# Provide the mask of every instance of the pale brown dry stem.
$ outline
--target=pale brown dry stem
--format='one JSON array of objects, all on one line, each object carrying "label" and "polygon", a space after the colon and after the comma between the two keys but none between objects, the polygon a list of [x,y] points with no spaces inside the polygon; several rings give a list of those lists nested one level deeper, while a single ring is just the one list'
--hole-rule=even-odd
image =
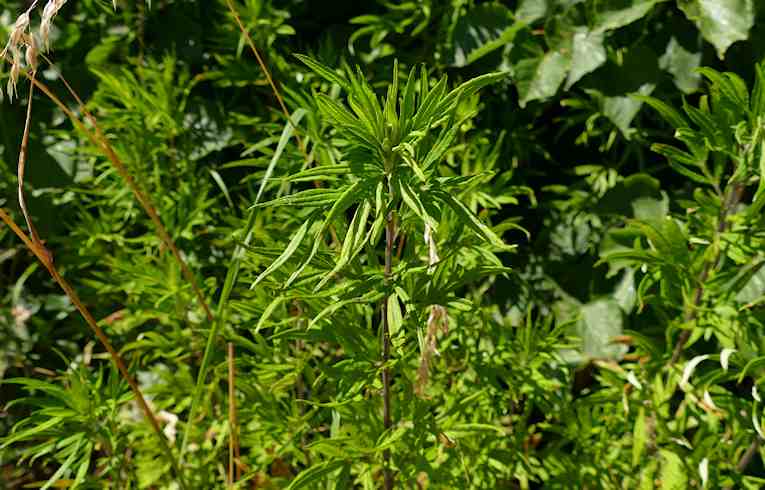
[{"label": "pale brown dry stem", "polygon": [[[34,242],[40,242],[39,234],[34,226],[29,214],[25,199],[24,190],[25,166],[28,149],[29,132],[31,123],[31,113],[34,89],[34,85],[30,85],[24,130],[20,147],[17,168],[18,198],[20,207],[30,233],[31,237]],[[30,76],[33,81],[36,76],[36,72],[32,71]]]},{"label": "pale brown dry stem", "polygon": [[297,126],[292,122],[290,114],[273,79],[267,66],[262,58],[251,37],[242,22],[231,0],[226,0],[227,5],[245,39],[256,58],[258,63],[272,90],[284,115],[295,130],[295,136],[300,150],[307,162],[309,160],[306,149],[299,135]]},{"label": "pale brown dry stem", "polygon": [[[59,71],[58,75],[72,96],[95,129],[97,138],[102,144],[103,149],[118,172],[128,184],[134,194],[154,223],[158,234],[164,243],[171,251],[182,270],[183,275],[191,285],[207,317],[208,321],[212,322],[214,317],[192,273],[181,256],[177,247],[162,223],[150,199],[140,188],[135,180],[129,173],[126,167],[116,155],[99,127],[95,118],[61,73]],[[49,64],[53,67],[52,63],[46,58]]]},{"label": "pale brown dry stem", "polygon": [[151,424],[161,444],[163,451],[171,464],[181,486],[185,488],[179,466],[172,454],[159,423],[155,415],[147,403],[139,387],[128,371],[121,357],[111,344],[106,334],[98,325],[96,321],[69,283],[61,276],[55,266],[50,252],[41,242],[27,236],[4,210],[0,209],[0,217],[23,242],[26,246],[46,268],[51,276],[66,294],[85,320],[95,335],[110,355],[112,360],[122,376],[128,383],[138,404]]},{"label": "pale brown dry stem", "polygon": [[[84,124],[47,86],[26,71],[26,75],[34,85],[53,101],[88,138],[93,144],[101,149],[131,190],[155,226],[157,235],[171,252],[178,263],[185,279],[189,282],[200,305],[203,309],[208,320],[212,322],[214,317],[195,278],[163,224],[150,199],[140,188],[123,163],[112,149],[97,123],[96,119],[87,109],[82,101],[60,72],[58,74],[72,96],[78,104],[80,109],[86,116],[93,127],[95,134],[88,129]],[[53,67],[50,61],[46,58],[47,62]]]},{"label": "pale brown dry stem", "polygon": [[[294,123],[275,82],[267,66],[242,22],[231,0],[226,0],[227,5],[239,28],[256,58],[260,68],[266,78],[279,105],[284,115],[294,130],[299,149],[306,163],[310,165],[311,161],[306,148],[300,136],[298,127]],[[329,229],[333,242],[336,246],[340,245],[334,225],[330,225]],[[322,187],[320,181],[314,181],[314,186],[318,188]]]}]

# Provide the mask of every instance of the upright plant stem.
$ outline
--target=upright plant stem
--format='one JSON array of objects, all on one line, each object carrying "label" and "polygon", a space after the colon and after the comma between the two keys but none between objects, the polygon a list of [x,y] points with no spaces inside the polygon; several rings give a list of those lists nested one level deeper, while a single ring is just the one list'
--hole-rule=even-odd
[{"label": "upright plant stem", "polygon": [[235,482],[234,471],[239,454],[238,438],[235,391],[235,376],[234,353],[234,345],[230,341],[227,346],[228,348],[228,385],[229,407],[229,458],[228,477],[229,485],[233,487]]},{"label": "upright plant stem", "polygon": [[[684,323],[690,323],[695,321],[698,316],[698,309],[702,302],[705,285],[712,270],[717,267],[721,256],[721,251],[718,250],[711,259],[707,260],[704,264],[702,270],[697,279],[697,285],[694,291],[692,303],[686,312],[684,318]],[[716,239],[728,229],[728,221],[727,219],[740,200],[744,187],[740,182],[735,182],[730,184],[724,197],[722,206],[718,220],[718,225],[716,231]],[[686,344],[693,330],[687,329],[679,334],[669,365],[675,364],[681,355]]]},{"label": "upright plant stem", "polygon": [[[384,427],[386,431],[391,428],[392,424],[391,416],[390,369],[387,364],[390,358],[390,335],[388,319],[388,300],[389,296],[387,293],[383,300],[382,309],[382,356],[383,368],[382,372],[383,398],[383,419]],[[386,218],[386,224],[385,233],[386,237],[384,274],[386,289],[389,285],[392,268],[392,251],[395,238],[395,225],[393,211],[390,211]],[[393,486],[393,475],[390,466],[390,450],[386,448],[383,452],[384,478],[384,486],[385,490],[392,490]]]},{"label": "upright plant stem", "polygon": [[66,294],[85,320],[100,342],[108,352],[121,375],[128,383],[138,404],[151,424],[159,441],[163,454],[168,460],[182,489],[187,488],[178,464],[166,440],[163,432],[156,417],[146,401],[137,383],[129,373],[121,357],[111,344],[106,334],[98,325],[96,321],[70,284],[61,276],[54,264],[50,251],[39,241],[26,235],[16,224],[4,210],[0,209],[0,217],[23,242],[26,246],[46,268],[52,277]]},{"label": "upright plant stem", "polygon": [[763,441],[757,436],[747,449],[739,462],[736,467],[736,468],[739,473],[743,473],[743,472],[749,464],[753,458],[760,446]]}]

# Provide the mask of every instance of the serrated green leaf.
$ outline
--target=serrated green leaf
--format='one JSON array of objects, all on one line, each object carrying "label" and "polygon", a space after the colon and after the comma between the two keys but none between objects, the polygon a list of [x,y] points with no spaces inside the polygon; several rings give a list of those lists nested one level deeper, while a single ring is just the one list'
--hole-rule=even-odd
[{"label": "serrated green leaf", "polygon": [[664,53],[659,60],[659,67],[672,75],[675,86],[686,94],[694,92],[698,89],[700,82],[700,75],[696,70],[700,65],[702,56],[702,52],[691,52],[686,50],[673,36],[669,42]]},{"label": "serrated green leaf", "polygon": [[453,48],[447,59],[450,65],[456,67],[464,67],[511,42],[519,30],[526,26],[524,22],[514,22],[510,11],[504,6],[498,3],[485,3],[469,8],[466,14],[460,16],[452,34],[451,44]]}]

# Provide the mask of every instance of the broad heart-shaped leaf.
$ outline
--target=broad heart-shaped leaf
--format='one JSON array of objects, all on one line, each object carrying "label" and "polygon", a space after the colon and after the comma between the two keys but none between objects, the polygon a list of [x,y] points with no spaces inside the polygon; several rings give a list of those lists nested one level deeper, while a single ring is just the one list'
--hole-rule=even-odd
[{"label": "broad heart-shaped leaf", "polygon": [[646,83],[640,87],[635,93],[630,93],[623,96],[606,96],[600,92],[595,90],[586,90],[599,104],[601,113],[609,119],[621,132],[628,140],[634,131],[631,127],[631,123],[639,111],[642,105],[642,100],[635,96],[647,95],[651,93],[656,86],[650,83]]},{"label": "broad heart-shaped leaf", "polygon": [[535,100],[542,100],[553,96],[565,79],[571,62],[571,57],[558,51],[549,51],[540,57],[522,60],[515,65],[513,75],[519,94],[519,103],[522,108],[529,102]]},{"label": "broad heart-shaped leaf", "polygon": [[755,269],[751,272],[751,276],[749,279],[738,292],[735,297],[738,302],[745,303],[750,303],[761,299],[765,294],[765,269],[760,261],[760,264],[754,263]]},{"label": "broad heart-shaped leaf", "polygon": [[504,6],[498,3],[485,3],[469,9],[466,15],[460,16],[452,35],[452,44],[453,48],[450,54],[449,66],[460,67],[468,65],[497,49],[512,41],[518,31],[526,25],[522,22],[514,22],[511,12]]},{"label": "broad heart-shaped leaf", "polygon": [[544,17],[548,12],[548,10],[551,6],[549,0],[521,0],[514,14],[516,20],[529,24]]},{"label": "broad heart-shaped leaf", "polygon": [[593,32],[585,30],[580,30],[573,35],[573,51],[571,63],[571,68],[566,82],[565,89],[567,90],[585,75],[593,71],[600,66],[606,61],[606,51],[603,44],[604,36],[602,32]]},{"label": "broad heart-shaped leaf", "polygon": [[609,214],[614,214],[622,216],[629,216],[633,214],[633,201],[642,198],[653,198],[657,200],[661,198],[660,187],[660,182],[656,179],[644,173],[638,173],[630,176],[619,182],[612,188],[608,190],[598,202],[595,209],[598,213]]},{"label": "broad heart-shaped leaf", "polygon": [[715,46],[719,58],[722,59],[729,46],[737,41],[747,39],[755,19],[754,0],[678,0],[678,6],[685,14],[699,29],[705,39]]},{"label": "broad heart-shaped leaf", "polygon": [[[638,20],[645,16],[657,4],[667,0],[634,0],[630,1],[618,0],[606,0],[598,3],[593,30],[597,32],[603,32],[620,28]],[[630,5],[625,7],[625,3]]]},{"label": "broad heart-shaped leaf", "polygon": [[693,92],[698,88],[701,78],[699,74],[696,70],[700,65],[702,54],[701,52],[691,52],[687,50],[672,37],[668,44],[664,54],[659,58],[659,67],[672,75],[675,86],[683,92],[687,94]]},{"label": "broad heart-shaped leaf", "polygon": [[601,299],[583,305],[580,310],[581,316],[576,328],[582,342],[581,350],[584,355],[591,358],[619,359],[626,351],[626,346],[612,342],[613,338],[623,333],[623,312],[618,302],[612,299]]}]

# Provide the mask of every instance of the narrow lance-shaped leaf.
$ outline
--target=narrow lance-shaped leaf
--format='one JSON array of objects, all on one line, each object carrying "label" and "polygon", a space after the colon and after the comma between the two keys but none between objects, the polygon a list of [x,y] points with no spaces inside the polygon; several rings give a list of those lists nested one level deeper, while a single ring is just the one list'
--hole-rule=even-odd
[{"label": "narrow lance-shaped leaf", "polygon": [[393,75],[393,79],[388,88],[384,112],[384,116],[385,124],[389,125],[392,127],[398,127],[397,107],[398,97],[398,61],[394,59]]},{"label": "narrow lance-shaped leaf", "polygon": [[404,135],[408,134],[412,126],[412,117],[416,108],[416,83],[415,68],[412,68],[410,72],[404,89],[399,112],[400,112],[399,122],[401,134]]},{"label": "narrow lance-shaped leaf", "polygon": [[762,62],[755,65],[755,80],[750,101],[752,112],[755,118],[760,117],[765,118],[765,62]]},{"label": "narrow lance-shaped leaf", "polygon": [[459,98],[471,96],[484,87],[495,83],[508,77],[509,72],[503,71],[501,72],[491,72],[474,78],[462,83],[447,94],[437,108],[436,113],[441,111],[451,103]]},{"label": "narrow lance-shaped leaf", "polygon": [[317,483],[327,476],[333,473],[347,464],[344,460],[331,460],[313,465],[300,473],[292,480],[286,490],[295,490],[308,487],[315,488],[317,487]]},{"label": "narrow lance-shaped leaf", "polygon": [[284,288],[288,287],[294,282],[313,259],[320,245],[323,241],[323,235],[337,216],[350,206],[355,199],[360,197],[356,194],[361,187],[360,181],[348,186],[337,199],[328,213],[322,225],[314,236],[314,244],[308,257],[292,274],[285,283]]},{"label": "narrow lance-shaped leaf", "polygon": [[341,196],[341,192],[335,189],[321,188],[316,189],[309,189],[285,196],[280,197],[268,202],[253,205],[252,207],[272,207],[285,205],[289,206],[318,207],[334,203]]},{"label": "narrow lance-shaped leaf", "polygon": [[689,125],[685,117],[678,111],[671,106],[656,98],[650,96],[633,94],[631,97],[646,103],[658,112],[660,116],[666,120],[669,124],[675,128],[679,128],[688,127]]},{"label": "narrow lance-shaped leaf", "polygon": [[493,231],[476,216],[460,201],[448,193],[444,192],[439,192],[439,198],[445,203],[453,209],[462,220],[466,224],[476,232],[482,238],[493,245],[505,250],[513,248],[503,242],[501,238],[496,235]]},{"label": "narrow lance-shaped leaf", "polygon": [[412,128],[415,130],[423,130],[433,119],[444,116],[443,112],[439,111],[439,103],[444,100],[444,96],[446,89],[446,76],[443,76],[428,93],[428,94],[421,102],[414,116]]},{"label": "narrow lance-shaped leaf", "polygon": [[254,289],[259,283],[284,264],[295,252],[304,238],[309,227],[312,223],[309,219],[303,223],[281,255],[257,277],[250,287],[250,289]]},{"label": "narrow lance-shaped leaf", "polygon": [[349,86],[348,81],[336,73],[335,71],[310,57],[300,54],[295,54],[296,57],[313,71],[326,80],[337,84],[348,92]]},{"label": "narrow lance-shaped leaf", "polygon": [[350,165],[342,164],[336,165],[324,165],[314,167],[295,173],[285,179],[289,182],[296,182],[328,180],[351,173]]},{"label": "narrow lance-shaped leaf", "polygon": [[84,434],[81,434],[81,436],[76,442],[74,447],[70,450],[70,454],[64,462],[50,478],[41,488],[41,490],[46,490],[58,482],[58,481],[73,464],[78,454],[78,451],[84,439]]},{"label": "narrow lance-shaped leaf", "polygon": [[324,276],[320,282],[315,286],[314,291],[321,289],[325,284],[349,263],[352,258],[356,243],[358,231],[365,228],[366,222],[371,209],[371,202],[365,201],[363,205],[358,207],[348,227],[341,250],[341,254],[332,270]]},{"label": "narrow lance-shaped leaf", "polygon": [[260,185],[255,201],[256,205],[259,202],[265,188],[266,183],[270,178],[277,163],[294,131],[293,123],[298,124],[306,112],[304,109],[298,109],[292,114],[291,121],[286,124],[278,143],[275,151],[270,161]]}]

